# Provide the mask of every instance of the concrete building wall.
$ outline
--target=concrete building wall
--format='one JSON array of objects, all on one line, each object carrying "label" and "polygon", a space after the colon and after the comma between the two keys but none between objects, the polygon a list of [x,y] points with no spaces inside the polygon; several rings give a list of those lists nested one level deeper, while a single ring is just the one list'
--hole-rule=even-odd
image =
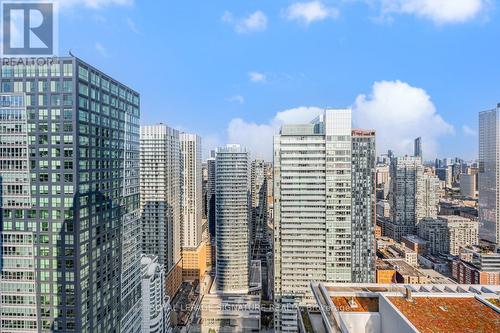
[{"label": "concrete building wall", "polygon": [[170,300],[166,293],[165,286],[165,272],[162,266],[159,264],[156,256],[143,256],[141,259],[141,270],[142,274],[141,287],[142,305],[141,309],[142,313],[141,329],[141,333],[171,333],[170,314],[171,313]]},{"label": "concrete building wall", "polygon": [[447,254],[458,255],[460,247],[463,247],[478,244],[478,223],[462,217],[453,215],[448,215],[444,216],[439,216],[436,218],[425,218],[418,224],[418,236],[428,241],[429,251],[432,254],[436,254],[440,253]]},{"label": "concrete building wall", "polygon": [[274,139],[274,275],[275,317],[275,329],[279,332],[297,332],[297,306],[313,301],[309,286],[310,281],[351,282],[354,274],[358,280],[375,280],[373,261],[375,213],[374,203],[375,199],[374,133],[359,130],[353,131],[351,127],[351,111],[343,109],[338,110],[330,109],[309,124],[285,125]]},{"label": "concrete building wall", "polygon": [[249,234],[250,204],[250,154],[247,149],[238,145],[228,145],[218,149],[216,157],[215,205],[216,211],[216,286],[218,291],[233,292],[243,292],[248,291],[249,267]]},{"label": "concrete building wall", "polygon": [[478,196],[478,191],[476,190],[477,186],[477,180],[478,176],[475,174],[467,175],[469,174],[461,174],[460,177],[460,194],[466,197],[473,198],[477,198]]},{"label": "concrete building wall", "polygon": [[401,314],[397,308],[393,305],[390,302],[384,295],[379,298],[379,310],[381,326],[381,331],[384,332],[412,333],[416,333],[418,332],[410,322],[403,316]]},{"label": "concrete building wall", "polygon": [[167,273],[181,261],[181,179],[181,153],[179,132],[163,124],[141,126],[141,200],[142,222],[142,249],[143,253],[156,255]]},{"label": "concrete building wall", "polygon": [[391,232],[390,237],[400,241],[402,236],[414,234],[416,227],[421,219],[427,217],[433,217],[437,216],[439,199],[438,195],[439,185],[438,179],[434,175],[425,174],[421,159],[417,157],[407,157],[393,157],[391,165],[391,190],[390,195],[391,213],[392,219],[390,227]]},{"label": "concrete building wall", "polygon": [[202,214],[203,210],[202,203],[202,146],[201,139],[198,135],[194,134],[181,133],[179,137],[180,139],[182,171],[182,203],[181,248],[189,248],[194,249],[198,247],[202,239]]},{"label": "concrete building wall", "polygon": [[199,246],[195,249],[183,249],[182,254],[183,281],[190,281],[199,280],[200,282],[207,269],[207,263],[210,263],[210,250],[206,250],[210,248],[210,244],[204,241],[202,241]]}]

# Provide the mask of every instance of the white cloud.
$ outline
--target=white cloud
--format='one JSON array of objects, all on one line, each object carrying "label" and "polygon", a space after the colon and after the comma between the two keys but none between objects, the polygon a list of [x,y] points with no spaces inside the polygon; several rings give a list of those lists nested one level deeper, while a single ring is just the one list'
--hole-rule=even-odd
[{"label": "white cloud", "polygon": [[333,7],[328,7],[320,1],[316,0],[317,1],[303,2],[299,2],[291,4],[285,11],[285,17],[289,20],[295,20],[303,23],[307,25],[315,21],[321,21],[329,18],[336,19],[339,15],[339,10]]},{"label": "white cloud", "polygon": [[116,5],[121,6],[130,6],[134,4],[134,0],[59,0],[59,5],[63,8],[73,7],[78,6],[82,6],[95,9]]},{"label": "white cloud", "polygon": [[266,15],[261,11],[259,10],[252,13],[245,17],[241,18],[235,18],[231,12],[225,11],[221,18],[223,22],[233,25],[236,32],[241,34],[254,32],[258,32],[265,31],[267,27],[268,20]]},{"label": "white cloud", "polygon": [[382,14],[384,16],[396,13],[408,14],[423,18],[428,19],[438,24],[455,23],[462,23],[474,19],[484,10],[488,7],[490,0],[381,0]]},{"label": "white cloud", "polygon": [[263,158],[270,160],[272,156],[272,151],[273,143],[272,139],[274,134],[277,133],[278,128],[270,124],[259,124],[251,122],[247,122],[239,117],[230,121],[227,129],[228,141],[230,143],[237,143],[249,148],[252,153],[255,157]]},{"label": "white cloud", "polygon": [[245,101],[244,97],[240,95],[234,95],[227,98],[226,97],[226,101],[231,102],[235,102],[241,104],[243,104]]},{"label": "white cloud", "polygon": [[300,124],[307,123],[311,121],[319,115],[324,112],[324,108],[314,107],[305,107],[300,107],[289,109],[277,113],[273,121],[275,123],[279,124],[279,126],[286,124]]},{"label": "white cloud", "polygon": [[[426,158],[435,157],[438,147],[438,139],[444,136],[454,134],[454,128],[439,115],[431,99],[425,90],[411,86],[401,81],[381,81],[373,83],[372,92],[368,95],[359,95],[352,106],[354,127],[376,130],[377,149],[380,153],[391,149],[398,154],[413,154],[413,142],[416,137],[423,137],[423,150]],[[238,143],[248,147],[254,155],[268,160],[272,160],[273,135],[277,134],[283,124],[301,124],[310,122],[324,111],[324,108],[316,107],[298,107],[276,113],[272,119],[265,123],[249,122],[239,118],[232,119],[227,128],[227,143]]]},{"label": "white cloud", "polygon": [[215,134],[209,134],[207,135],[202,135],[202,153],[203,159],[207,159],[210,155],[210,151],[215,149],[223,145],[223,141],[220,136],[221,135]]},{"label": "white cloud", "polygon": [[230,23],[232,23],[234,20],[233,14],[231,12],[227,11],[225,11],[222,16],[221,19],[223,22]]},{"label": "white cloud", "polygon": [[473,129],[466,125],[464,125],[462,126],[462,130],[464,134],[464,135],[469,136],[477,136],[477,131]]},{"label": "white cloud", "polygon": [[130,30],[136,34],[140,35],[140,30],[138,28],[136,23],[131,18],[127,18],[126,21],[126,23]]},{"label": "white cloud", "polygon": [[109,58],[110,56],[109,52],[108,51],[101,43],[97,42],[96,41],[95,48],[96,50],[101,56],[105,58]]},{"label": "white cloud", "polygon": [[227,138],[229,143],[236,143],[244,145],[250,149],[254,156],[262,158],[272,161],[273,140],[273,136],[278,133],[283,124],[296,124],[309,122],[323,112],[323,109],[316,107],[299,107],[279,112],[267,123],[260,124],[252,122],[248,122],[240,118],[236,118],[230,121],[227,130]]},{"label": "white cloud", "polygon": [[434,157],[437,151],[437,138],[454,133],[454,127],[449,124],[437,113],[434,105],[425,90],[411,86],[401,81],[381,81],[374,83],[369,97],[363,94],[358,96],[353,106],[353,117],[355,126],[366,129],[375,129],[377,133],[377,148],[380,153],[391,149],[400,154],[412,154],[413,139],[420,136],[423,140],[423,150],[426,158]]},{"label": "white cloud", "polygon": [[255,83],[262,82],[266,82],[266,75],[262,73],[253,71],[248,73],[250,81]]}]

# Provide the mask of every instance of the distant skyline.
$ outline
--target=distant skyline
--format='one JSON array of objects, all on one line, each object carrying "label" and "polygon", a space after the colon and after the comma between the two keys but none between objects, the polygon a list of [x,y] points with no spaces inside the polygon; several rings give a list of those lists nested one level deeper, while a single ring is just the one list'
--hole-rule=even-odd
[{"label": "distant skyline", "polygon": [[190,0],[180,2],[128,0],[62,0],[60,14],[60,54],[65,55],[70,49],[77,56],[124,82],[141,94],[141,124],[165,123],[182,131],[197,133],[203,138],[204,153],[226,143],[239,143],[246,146],[258,157],[271,158],[272,136],[286,122],[309,121],[325,107],[353,107],[354,126],[376,130],[378,154],[390,148],[401,154],[412,154],[414,137],[422,136],[424,158],[449,157],[477,158],[478,142],[477,132],[478,112],[493,108],[500,102],[500,68],[498,59],[500,23],[495,2],[488,0],[424,0],[250,1],[233,1],[201,2]]}]

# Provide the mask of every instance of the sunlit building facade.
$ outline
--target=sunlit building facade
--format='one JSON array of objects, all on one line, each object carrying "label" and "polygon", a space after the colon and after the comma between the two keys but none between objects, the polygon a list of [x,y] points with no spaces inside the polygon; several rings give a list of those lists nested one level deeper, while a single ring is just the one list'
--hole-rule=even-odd
[{"label": "sunlit building facade", "polygon": [[2,63],[0,83],[2,90],[0,112],[0,176],[2,183],[1,218],[0,286],[2,301],[0,306],[1,332],[139,332],[141,323],[139,173],[139,121],[140,109],[139,94],[76,57],[54,59],[44,64]]},{"label": "sunlit building facade", "polygon": [[239,145],[227,145],[217,150],[216,159],[215,201],[216,231],[216,289],[221,292],[246,293],[249,288],[249,221],[251,217],[250,210],[250,153],[246,148]]},{"label": "sunlit building facade", "polygon": [[172,298],[182,281],[181,242],[181,167],[181,152],[179,132],[163,124],[141,126],[140,140],[141,192],[142,236],[142,253],[156,255],[159,262],[167,272],[166,278],[168,286],[167,292]]},{"label": "sunlit building facade", "polygon": [[309,286],[311,281],[350,282],[354,279],[374,281],[374,239],[373,235],[375,195],[375,133],[371,131],[352,130],[351,109],[330,109],[308,124],[284,125],[279,135],[274,136],[274,268],[275,328],[277,332],[294,332],[298,331],[297,307],[313,301]]},{"label": "sunlit building facade", "polygon": [[479,223],[479,237],[500,246],[500,145],[500,104],[497,108],[479,113]]}]

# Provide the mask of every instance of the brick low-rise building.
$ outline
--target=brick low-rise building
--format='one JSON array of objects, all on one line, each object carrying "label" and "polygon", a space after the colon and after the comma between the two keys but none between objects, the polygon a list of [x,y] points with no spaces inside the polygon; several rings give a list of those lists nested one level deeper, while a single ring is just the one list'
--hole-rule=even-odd
[{"label": "brick low-rise building", "polygon": [[211,246],[208,242],[202,241],[197,248],[183,248],[182,253],[182,271],[183,281],[188,281],[201,280],[207,270],[207,262],[208,264],[210,259],[206,256],[212,254],[206,248]]},{"label": "brick low-rise building", "polygon": [[418,254],[416,255],[423,255],[427,254],[428,250],[428,242],[425,240],[415,235],[407,235],[402,237],[402,242],[404,245],[412,250]]},{"label": "brick low-rise building", "polygon": [[460,260],[457,260],[452,263],[452,275],[455,280],[460,284],[479,284],[496,285],[500,285],[500,272],[496,271],[482,271],[473,265]]},{"label": "brick low-rise building", "polygon": [[487,284],[500,285],[500,253],[496,252],[494,247],[482,246],[474,246],[470,247],[461,247],[459,256],[452,264],[452,275],[455,280],[460,283],[475,284]]}]

